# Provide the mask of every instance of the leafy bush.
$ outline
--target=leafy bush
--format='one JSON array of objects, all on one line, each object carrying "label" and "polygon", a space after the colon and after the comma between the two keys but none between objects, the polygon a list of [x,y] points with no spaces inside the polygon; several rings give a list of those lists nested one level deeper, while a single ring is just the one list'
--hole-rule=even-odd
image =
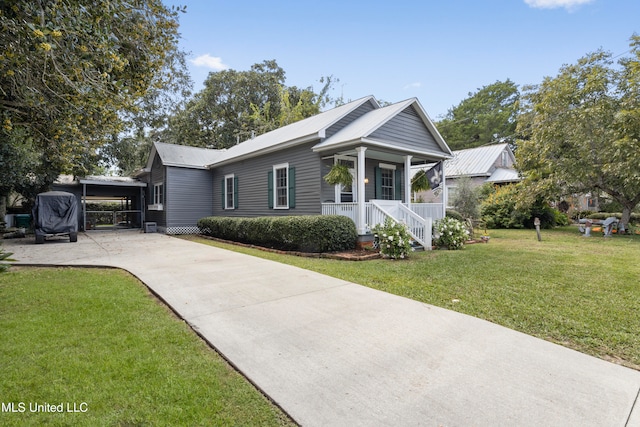
[{"label": "leafy bush", "polygon": [[508,185],[496,189],[494,193],[488,195],[481,205],[481,217],[487,228],[523,228],[526,215],[520,212],[516,211],[516,199],[515,195],[516,191],[515,186]]},{"label": "leafy bush", "polygon": [[568,216],[553,208],[541,198],[536,199],[529,205],[522,207],[517,206],[517,201],[519,197],[518,192],[521,187],[517,185],[509,185],[497,188],[495,192],[487,197],[483,202],[481,206],[481,217],[487,228],[534,228],[534,218],[539,218],[541,223],[541,228],[550,228],[559,225],[568,225],[569,221]]},{"label": "leafy bush", "polygon": [[462,215],[458,212],[456,210],[448,209],[446,211],[446,217],[449,217],[455,219],[459,221],[464,221],[464,219]]},{"label": "leafy bush", "polygon": [[310,252],[328,252],[354,249],[357,237],[357,233],[354,222],[347,217],[335,215],[318,215],[310,216],[261,217],[251,218],[217,217],[207,217],[199,220],[198,225],[202,234],[226,240],[284,250]]},{"label": "leafy bush", "polygon": [[394,259],[401,259],[408,258],[409,253],[412,249],[410,244],[411,238],[405,224],[399,223],[394,221],[386,217],[384,225],[380,224],[374,226],[372,230],[374,234],[380,252],[383,256]]},{"label": "leafy bush", "polygon": [[464,223],[456,219],[448,217],[446,217],[436,222],[434,240],[436,247],[444,247],[451,250],[462,249],[465,241],[467,241],[469,237],[469,233]]},{"label": "leafy bush", "polygon": [[457,180],[457,187],[455,195],[452,201],[452,205],[456,211],[460,213],[464,219],[477,219],[479,212],[479,206],[480,190],[473,186],[471,179],[468,177],[462,177]]}]

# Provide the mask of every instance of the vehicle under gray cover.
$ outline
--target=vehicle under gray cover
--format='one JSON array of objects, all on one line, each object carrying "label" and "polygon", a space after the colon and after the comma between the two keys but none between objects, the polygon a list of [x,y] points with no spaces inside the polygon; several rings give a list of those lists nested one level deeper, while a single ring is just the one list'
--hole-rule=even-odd
[{"label": "vehicle under gray cover", "polygon": [[44,243],[46,238],[56,236],[68,236],[71,242],[77,242],[78,220],[77,214],[78,204],[75,194],[59,191],[51,191],[49,192],[41,193],[37,195],[33,210],[34,226],[36,239],[36,243]]}]

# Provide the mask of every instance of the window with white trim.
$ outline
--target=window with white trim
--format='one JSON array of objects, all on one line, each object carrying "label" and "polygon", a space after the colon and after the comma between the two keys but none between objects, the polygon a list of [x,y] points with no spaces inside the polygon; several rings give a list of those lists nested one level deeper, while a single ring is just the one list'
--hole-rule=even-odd
[{"label": "window with white trim", "polygon": [[334,156],[334,163],[348,166],[353,180],[351,185],[345,185],[339,184],[335,186],[336,200],[341,203],[357,202],[357,187],[356,183],[357,177],[357,160],[351,157],[345,156]]},{"label": "window with white trim", "polygon": [[289,178],[288,176],[289,164],[273,165],[273,177],[274,181],[273,185],[274,191],[274,208],[279,209],[289,209]]},{"label": "window with white trim", "polygon": [[163,183],[155,183],[153,187],[153,204],[156,205],[161,205],[163,204],[164,194],[163,187]]},{"label": "window with white trim", "polygon": [[394,193],[395,187],[394,182],[394,178],[395,170],[383,167],[381,169],[381,191],[382,189],[381,199],[386,200],[395,200]]},{"label": "window with white trim", "polygon": [[233,173],[229,175],[225,175],[225,186],[224,184],[225,192],[224,196],[225,204],[225,209],[235,209],[234,196],[234,191],[235,177]]}]

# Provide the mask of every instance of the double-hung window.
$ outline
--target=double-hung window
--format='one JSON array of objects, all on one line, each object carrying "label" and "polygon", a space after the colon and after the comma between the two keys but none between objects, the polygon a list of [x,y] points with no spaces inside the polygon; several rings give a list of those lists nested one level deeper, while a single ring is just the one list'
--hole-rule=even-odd
[{"label": "double-hung window", "polygon": [[164,194],[163,187],[163,183],[155,183],[153,187],[153,204],[156,205],[162,205],[163,203]]},{"label": "double-hung window", "polygon": [[395,170],[387,168],[381,168],[381,188],[382,192],[381,195],[381,199],[386,200],[394,200],[394,188],[395,190],[394,181],[394,176]]},{"label": "double-hung window", "polygon": [[268,200],[269,208],[274,209],[286,209],[295,208],[295,167],[290,167],[288,163],[284,163],[282,164],[274,165],[268,173]]},{"label": "double-hung window", "polygon": [[375,196],[377,199],[390,200],[400,200],[402,195],[402,176],[401,171],[397,169],[396,165],[392,164],[381,163],[374,168],[375,180]]},{"label": "double-hung window", "polygon": [[274,208],[279,209],[289,209],[288,177],[288,164],[284,164],[282,165],[278,165],[273,167],[274,173],[274,194],[275,198],[274,202]]},{"label": "double-hung window", "polygon": [[237,191],[238,193],[237,184],[237,177],[233,174],[228,174],[230,175],[225,175],[222,186],[223,186],[222,197],[223,195],[223,209],[236,209],[238,204],[237,201]]}]

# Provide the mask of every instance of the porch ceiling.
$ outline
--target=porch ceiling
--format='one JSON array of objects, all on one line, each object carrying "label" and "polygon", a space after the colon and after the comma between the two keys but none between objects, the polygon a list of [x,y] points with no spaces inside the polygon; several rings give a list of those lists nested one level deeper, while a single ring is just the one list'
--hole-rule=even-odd
[{"label": "porch ceiling", "polygon": [[[442,160],[442,157],[433,156],[429,156],[422,154],[418,154],[411,152],[401,152],[381,149],[374,147],[367,147],[365,154],[366,159],[373,159],[385,162],[396,163],[404,163],[404,156],[408,155],[412,155],[412,164],[420,165],[419,164],[431,163]],[[357,157],[357,153],[355,147],[337,151],[334,154],[348,156]]]}]

